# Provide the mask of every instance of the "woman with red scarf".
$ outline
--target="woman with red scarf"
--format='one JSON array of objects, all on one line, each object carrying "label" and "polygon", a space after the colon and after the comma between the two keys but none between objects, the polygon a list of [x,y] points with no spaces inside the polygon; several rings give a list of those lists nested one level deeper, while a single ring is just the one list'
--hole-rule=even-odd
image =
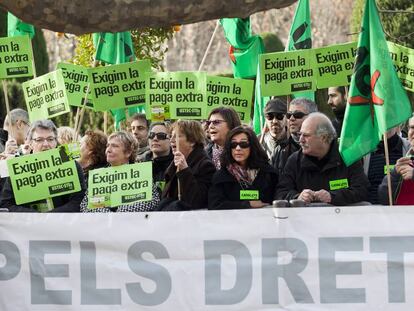
[{"label": "woman with red scarf", "polygon": [[240,126],[235,128],[228,133],[221,158],[221,168],[213,177],[213,184],[209,191],[209,209],[227,209],[258,208],[266,206],[272,203],[278,178],[277,174],[274,168],[268,164],[268,159],[255,134],[249,127]]}]

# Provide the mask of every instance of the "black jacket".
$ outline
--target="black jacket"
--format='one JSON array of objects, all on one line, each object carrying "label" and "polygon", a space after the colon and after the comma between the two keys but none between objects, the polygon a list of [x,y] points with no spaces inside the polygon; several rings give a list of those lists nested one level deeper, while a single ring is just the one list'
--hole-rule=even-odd
[{"label": "black jacket", "polygon": [[[288,160],[276,191],[276,198],[289,200],[297,198],[304,189],[309,189],[316,191],[323,189],[327,190],[331,195],[332,199],[331,204],[336,205],[347,205],[367,200],[369,182],[365,175],[360,160],[348,167],[344,163],[338,151],[338,146],[334,140],[322,166],[318,166],[312,158],[302,153],[302,150],[295,152]],[[330,182],[342,180],[347,178],[348,186],[340,189],[331,190]]]},{"label": "black jacket", "polygon": [[273,152],[270,159],[270,164],[275,168],[279,175],[281,175],[289,157],[291,155],[295,152],[299,150],[300,150],[300,145],[291,137],[293,136],[289,136],[289,138],[283,141],[277,146],[276,147]]},{"label": "black jacket", "polygon": [[152,152],[146,155],[144,160],[147,161],[152,161],[153,179],[153,183],[163,181],[165,180],[165,173],[167,169],[173,160],[175,158],[174,157],[171,150],[170,153],[166,156],[165,156],[154,158]]},{"label": "black jacket", "polygon": [[162,200],[160,204],[160,210],[170,210],[167,205],[173,202],[178,200],[178,193],[177,178],[180,182],[181,198],[178,210],[190,210],[207,208],[208,189],[210,188],[213,175],[216,170],[214,164],[209,158],[204,150],[202,146],[196,146],[186,159],[188,166],[186,169],[176,172],[176,167],[172,161],[165,174],[166,185],[162,194]]},{"label": "black jacket", "polygon": [[[79,192],[77,192],[61,196],[53,197],[52,199],[54,208],[51,212],[80,212],[80,204],[84,196],[86,188],[85,180],[83,174],[81,166],[75,161],[76,166],[79,178],[81,189]],[[7,178],[1,195],[0,208],[7,208],[11,212],[37,212],[37,210],[29,206],[35,203],[40,203],[38,202],[34,202],[29,204],[19,205],[16,204],[15,199],[10,180],[10,178]]]},{"label": "black jacket", "polygon": [[[240,192],[242,188],[237,180],[229,172],[226,168],[222,168],[213,175],[213,184],[209,191],[208,203],[210,209],[233,209],[250,208],[249,201],[240,201]],[[273,199],[278,177],[276,171],[270,165],[266,164],[263,168],[260,169],[252,185],[248,188],[242,190],[259,190],[259,200],[266,203],[272,204]]]}]

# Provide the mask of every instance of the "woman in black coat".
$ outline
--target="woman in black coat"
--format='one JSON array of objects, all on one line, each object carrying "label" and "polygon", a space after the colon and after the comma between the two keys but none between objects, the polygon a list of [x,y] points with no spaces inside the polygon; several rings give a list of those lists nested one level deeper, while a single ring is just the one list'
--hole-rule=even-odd
[{"label": "woman in black coat", "polygon": [[274,195],[274,190],[278,180],[277,174],[274,168],[269,165],[267,156],[251,128],[243,126],[239,126],[230,131],[226,139],[223,153],[221,157],[221,168],[213,177],[213,184],[210,189],[209,194],[209,209],[226,209],[257,208],[271,205]]}]

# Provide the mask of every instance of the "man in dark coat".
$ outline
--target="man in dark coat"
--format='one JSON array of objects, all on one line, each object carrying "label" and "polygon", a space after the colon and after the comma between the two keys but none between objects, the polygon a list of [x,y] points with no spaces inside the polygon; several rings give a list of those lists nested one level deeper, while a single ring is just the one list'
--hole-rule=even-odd
[{"label": "man in dark coat", "polygon": [[275,147],[270,159],[271,164],[277,171],[279,175],[281,174],[289,156],[295,152],[300,149],[299,140],[299,135],[302,124],[309,114],[317,111],[316,103],[306,98],[299,97],[292,100],[289,104],[288,112],[286,113],[286,117],[290,134],[287,140]]},{"label": "man in dark coat", "polygon": [[[57,145],[57,130],[53,122],[49,120],[41,120],[34,122],[28,133],[28,139],[31,150],[33,153],[37,153],[55,148]],[[53,206],[52,212],[80,212],[80,204],[84,196],[86,187],[81,167],[75,161],[81,187],[81,190],[77,192],[52,198]],[[2,192],[0,204],[0,208],[6,208],[11,212],[37,212],[35,206],[38,208],[46,205],[46,201],[36,202],[17,206],[9,177],[7,178]]]},{"label": "man in dark coat", "polygon": [[347,205],[365,201],[367,197],[369,182],[363,171],[362,165],[359,161],[348,167],[344,163],[338,151],[338,146],[335,139],[336,135],[335,130],[330,120],[323,113],[311,113],[302,125],[300,139],[299,141],[302,149],[294,153],[288,160],[279,184],[277,188],[276,198],[286,200],[297,199],[302,200],[306,203],[319,202],[335,205]]}]

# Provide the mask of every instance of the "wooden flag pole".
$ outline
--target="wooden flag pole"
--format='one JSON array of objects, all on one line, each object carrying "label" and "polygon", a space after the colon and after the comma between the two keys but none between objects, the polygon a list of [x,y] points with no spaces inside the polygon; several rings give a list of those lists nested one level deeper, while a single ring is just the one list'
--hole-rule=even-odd
[{"label": "wooden flag pole", "polygon": [[12,120],[11,121],[10,107],[8,95],[6,80],[2,80],[3,91],[5,99],[6,109],[7,116],[9,117],[9,129],[10,133],[9,133],[11,137],[14,137],[13,133]]},{"label": "wooden flag pole", "polygon": [[106,110],[104,113],[104,134],[107,135],[108,121],[108,113]]},{"label": "wooden flag pole", "polygon": [[264,125],[261,131],[260,141],[259,141],[261,145],[263,143],[265,134],[266,132],[267,127],[266,120],[264,124]]},{"label": "wooden flag pole", "polygon": [[[177,184],[178,196],[178,200],[182,201],[181,200],[181,184],[179,179],[177,175]],[[176,131],[176,151],[179,151],[179,133],[180,132]],[[177,166],[177,168],[177,173],[179,170]],[[177,128],[179,131],[178,125]],[[179,121],[181,120],[177,120],[177,122]]]},{"label": "wooden flag pole", "polygon": [[389,153],[387,139],[387,135],[388,134],[384,133],[383,137],[385,156],[386,165],[387,179],[388,189],[389,205],[392,206],[393,206],[392,190],[391,185],[390,165],[389,160]]},{"label": "wooden flag pole", "polygon": [[77,107],[76,112],[75,118],[74,129],[76,130],[78,126],[78,120],[80,111],[80,107]]}]

